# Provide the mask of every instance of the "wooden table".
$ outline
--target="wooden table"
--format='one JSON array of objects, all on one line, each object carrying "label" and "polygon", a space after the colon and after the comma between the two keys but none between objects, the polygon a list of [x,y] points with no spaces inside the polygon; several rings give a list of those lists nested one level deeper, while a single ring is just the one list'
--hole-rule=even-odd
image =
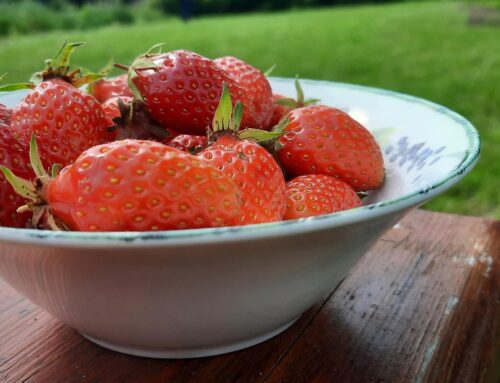
[{"label": "wooden table", "polygon": [[73,330],[63,325],[24,299],[0,280],[0,382],[250,382],[460,382],[471,383],[497,380],[499,361],[499,295],[500,221],[421,211],[415,211],[392,229],[367,253],[341,285],[308,311],[289,330],[270,340],[246,350],[212,358],[185,360],[155,360],[132,357],[105,350],[83,339]]}]

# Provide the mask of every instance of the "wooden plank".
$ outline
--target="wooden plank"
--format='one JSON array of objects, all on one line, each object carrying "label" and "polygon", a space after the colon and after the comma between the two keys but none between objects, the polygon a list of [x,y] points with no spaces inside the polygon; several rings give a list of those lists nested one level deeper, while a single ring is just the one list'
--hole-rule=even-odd
[{"label": "wooden plank", "polygon": [[217,357],[179,361],[155,360],[131,357],[109,351],[94,345],[20,297],[0,280],[0,382],[233,382],[284,381],[423,382],[479,382],[484,377],[494,351],[494,326],[498,321],[498,290],[499,224],[480,219],[418,211],[411,214],[385,236],[361,261],[331,298],[317,304],[286,332],[264,343],[243,351]]},{"label": "wooden plank", "polygon": [[500,224],[475,218],[417,211],[398,225],[390,232],[367,254],[328,302],[282,361],[267,377],[267,382],[451,382],[482,382],[494,356],[495,327],[499,320],[499,288]]}]

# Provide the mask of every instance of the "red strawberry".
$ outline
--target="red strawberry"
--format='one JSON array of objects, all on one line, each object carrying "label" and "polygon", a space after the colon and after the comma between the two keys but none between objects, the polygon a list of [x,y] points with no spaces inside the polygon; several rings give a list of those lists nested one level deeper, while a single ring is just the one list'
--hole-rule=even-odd
[{"label": "red strawberry", "polygon": [[2,104],[0,104],[0,124],[10,125],[12,113],[12,110],[4,105]]},{"label": "red strawberry", "polygon": [[337,109],[320,105],[315,105],[293,110],[288,116],[290,121],[283,129],[284,134],[278,141],[281,147],[276,154],[288,174],[295,176],[307,174],[321,174],[333,176],[348,183],[357,191],[374,189],[380,187],[384,180],[384,164],[380,148],[371,133],[347,114]]},{"label": "red strawberry", "polygon": [[[249,105],[249,101],[245,92],[235,81],[212,61],[193,52],[180,50],[161,54],[147,54],[137,59],[130,69],[129,75],[137,90],[132,89],[136,95],[140,93],[139,97],[143,100],[152,117],[167,129],[173,129],[182,134],[204,135],[212,119],[222,92],[222,83],[226,82],[234,99],[240,101],[245,105]],[[243,126],[250,125],[251,117],[248,111],[243,117]]]},{"label": "red strawberry", "polygon": [[192,154],[197,153],[207,147],[208,143],[208,137],[206,136],[182,135],[178,135],[168,141],[166,144],[167,145]]},{"label": "red strawberry", "polygon": [[99,103],[103,103],[108,100],[115,97],[134,97],[128,86],[128,78],[127,74],[124,74],[111,79],[102,79],[95,82],[90,85],[89,93],[95,97]]},{"label": "red strawberry", "polygon": [[247,224],[269,222],[281,220],[285,210],[285,179],[279,166],[272,156],[262,147],[256,143],[245,139],[240,140],[235,135],[239,128],[238,120],[242,110],[236,106],[234,116],[231,117],[232,104],[230,96],[225,85],[224,90],[216,115],[213,128],[214,132],[211,136],[212,144],[198,155],[204,158],[208,163],[218,168],[238,185],[241,192],[242,207],[239,217],[239,224]]},{"label": "red strawberry", "polygon": [[130,97],[115,97],[108,100],[102,104],[103,109],[106,115],[107,127],[111,129],[116,139],[131,139],[152,140],[164,143],[169,142],[177,133],[169,129],[165,129],[159,126],[157,122],[153,120],[149,114],[145,109],[143,103]]},{"label": "red strawberry", "polygon": [[272,115],[273,106],[272,89],[266,77],[260,70],[237,58],[228,56],[213,60],[215,63],[229,74],[245,91],[250,101],[248,105],[242,105],[250,111],[251,120],[248,121],[248,127],[260,129],[269,129]]},{"label": "red strawberry", "polygon": [[329,176],[313,174],[296,177],[286,184],[286,201],[287,209],[284,218],[285,220],[302,218],[341,211],[361,206],[361,200],[353,189],[346,183]]},{"label": "red strawberry", "polygon": [[69,57],[74,48],[80,44],[66,44],[55,59],[48,61],[48,68],[42,73],[35,75],[41,82],[37,84],[25,84],[32,89],[26,97],[15,107],[12,115],[11,128],[14,136],[19,140],[27,144],[34,133],[40,145],[41,154],[45,163],[58,163],[64,166],[75,160],[81,152],[92,146],[109,141],[112,137],[107,130],[105,117],[101,106],[92,96],[76,88],[91,77],[77,77],[78,71],[69,72]]},{"label": "red strawberry", "polygon": [[94,98],[61,79],[52,79],[43,82],[35,87],[21,102],[14,110],[12,117],[11,128],[14,135],[21,141],[27,143],[31,135],[35,134],[41,146],[41,154],[45,163],[58,163],[64,166],[74,161],[82,152],[88,148],[112,139],[112,135],[107,131],[105,116],[101,107]]},{"label": "red strawberry", "polygon": [[102,104],[102,108],[104,112],[106,120],[106,127],[112,127],[116,125],[113,120],[121,116],[119,104],[119,99],[126,106],[130,105],[133,99],[132,97],[128,97],[113,97],[107,100]]},{"label": "red strawberry", "polygon": [[287,99],[287,97],[279,94],[273,94],[273,112],[271,120],[268,129],[271,129],[278,124],[283,117],[292,110],[293,110],[293,107],[284,105],[276,102],[283,99]]},{"label": "red strawberry", "polygon": [[[178,150],[153,141],[123,140],[97,146],[87,150],[71,165],[65,168],[54,179],[38,172],[39,181],[43,186],[39,192],[47,205],[37,208],[44,209],[44,214],[34,213],[34,217],[42,215],[49,217],[47,221],[52,227],[65,227],[72,230],[83,231],[149,231],[224,226],[233,224],[240,211],[239,192],[235,184],[218,170],[196,157]],[[34,162],[33,167],[40,170],[44,168]],[[2,169],[3,173],[8,174],[8,170]]]},{"label": "red strawberry", "polygon": [[[28,148],[23,145],[14,139],[8,126],[0,123],[0,165],[10,168],[17,174],[24,178],[30,179],[34,178],[34,174],[29,164],[28,152]],[[20,206],[25,204],[25,200],[15,192],[2,173],[0,171],[0,226],[21,227],[27,227],[30,221],[30,214],[26,213],[19,214],[16,211]]]}]

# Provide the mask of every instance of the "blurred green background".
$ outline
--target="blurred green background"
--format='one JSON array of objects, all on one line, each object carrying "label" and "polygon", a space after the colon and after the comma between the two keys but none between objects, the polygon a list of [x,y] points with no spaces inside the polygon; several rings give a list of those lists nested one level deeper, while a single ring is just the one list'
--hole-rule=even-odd
[{"label": "blurred green background", "polygon": [[481,159],[475,170],[448,192],[426,205],[429,209],[449,212],[500,218],[500,139],[500,1],[379,2],[368,4],[362,1],[292,0],[239,1],[233,0],[190,0],[184,7],[176,0],[114,1],[80,1],[50,0],[42,2],[4,0],[0,5],[0,73],[8,73],[6,82],[26,81],[32,72],[40,69],[44,59],[54,54],[65,39],[85,41],[89,44],[75,54],[74,62],[94,70],[101,69],[110,58],[126,64],[156,42],[165,42],[168,49],[186,48],[210,57],[235,55],[262,69],[277,65],[273,75],[333,80],[386,88],[426,98],[451,108],[471,120],[480,131],[483,143]]}]

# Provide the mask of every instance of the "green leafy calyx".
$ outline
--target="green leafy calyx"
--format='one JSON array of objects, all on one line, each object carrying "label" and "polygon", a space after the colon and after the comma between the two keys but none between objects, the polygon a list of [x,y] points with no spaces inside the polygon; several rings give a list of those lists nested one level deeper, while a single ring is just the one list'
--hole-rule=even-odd
[{"label": "green leafy calyx", "polygon": [[258,143],[271,141],[275,140],[284,134],[281,132],[272,132],[266,131],[259,129],[248,128],[248,129],[243,130],[238,133],[238,138],[250,140],[258,142]]},{"label": "green leafy calyx", "polygon": [[69,83],[76,87],[80,87],[86,84],[91,83],[104,77],[102,74],[92,72],[83,68],[78,68],[74,70],[71,70],[70,63],[71,57],[76,48],[85,44],[82,42],[70,43],[66,40],[58,52],[53,58],[45,60],[45,68],[41,71],[33,74],[29,82],[25,83],[10,84],[0,87],[0,91],[11,91],[23,89],[32,89],[41,82],[53,79],[60,79]]},{"label": "green leafy calyx", "polygon": [[294,109],[302,107],[309,105],[315,104],[320,101],[319,99],[309,98],[305,100],[304,92],[299,80],[298,76],[295,77],[294,85],[296,90],[297,98],[295,99],[288,97],[281,98],[275,101],[275,104],[285,106],[289,108]]},{"label": "green leafy calyx", "polygon": [[141,72],[148,70],[152,70],[156,71],[157,67],[156,63],[148,56],[143,56],[136,59],[133,63],[128,70],[128,86],[135,98],[139,100],[144,101],[143,97],[134,81],[135,78],[141,75]]},{"label": "green leafy calyx", "polygon": [[104,77],[105,76],[99,73],[95,73],[83,68],[78,68],[71,71],[71,57],[76,49],[77,48],[84,45],[84,42],[71,42],[65,41],[63,45],[55,56],[51,59],[46,60],[46,68],[41,72],[35,73],[30,80],[36,85],[43,81],[55,78],[58,78],[68,82],[77,87],[93,82]]},{"label": "green leafy calyx", "polygon": [[226,83],[224,81],[222,92],[219,103],[214,115],[212,123],[212,133],[221,132],[238,132],[241,122],[243,114],[243,107],[242,103],[238,101],[233,108],[233,106],[229,89]]},{"label": "green leafy calyx", "polygon": [[264,76],[269,77],[272,73],[276,67],[276,64],[274,64],[264,72]]},{"label": "green leafy calyx", "polygon": [[144,101],[143,97],[134,81],[135,78],[141,75],[141,72],[149,70],[153,70],[154,71],[158,70],[158,66],[154,61],[154,57],[162,53],[162,48],[166,43],[159,43],[154,45],[150,48],[143,54],[137,57],[129,68],[119,64],[115,64],[115,67],[128,71],[128,85],[130,89],[134,96],[137,100]]},{"label": "green leafy calyx", "polygon": [[50,177],[44,168],[38,152],[35,136],[33,134],[30,144],[29,154],[32,167],[37,177],[34,181],[24,179],[17,176],[9,169],[0,165],[0,170],[14,190],[27,201],[27,204],[18,208],[17,213],[32,212],[32,224],[34,228],[57,230],[66,230],[65,225],[52,215],[44,197],[44,188],[51,180],[57,176],[60,165],[53,165]]},{"label": "green leafy calyx", "polygon": [[297,96],[297,102],[299,105],[303,105],[304,103],[304,93],[298,78],[298,74],[295,79],[294,85],[295,85]]}]

